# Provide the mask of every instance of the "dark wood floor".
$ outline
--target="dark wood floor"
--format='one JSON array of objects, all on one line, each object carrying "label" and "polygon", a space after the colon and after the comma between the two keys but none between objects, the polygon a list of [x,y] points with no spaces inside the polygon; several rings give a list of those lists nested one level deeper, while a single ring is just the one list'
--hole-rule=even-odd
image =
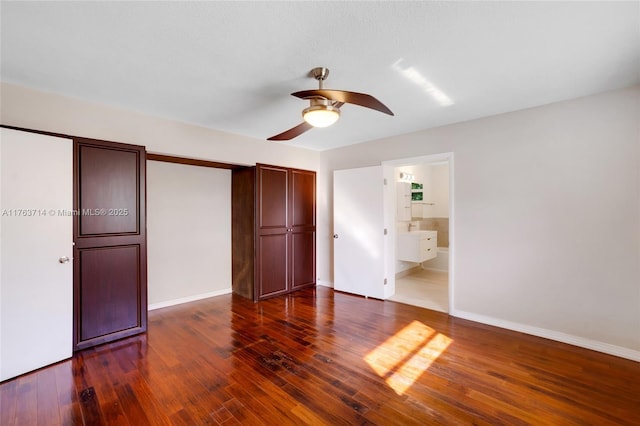
[{"label": "dark wood floor", "polygon": [[401,424],[479,424],[608,425],[640,424],[640,363],[451,317],[447,315],[405,305],[361,298],[318,288],[255,304],[233,295],[223,296],[149,312],[149,333],[80,352],[70,360],[0,384],[0,425],[106,424],[110,425],[181,424],[280,424]]}]

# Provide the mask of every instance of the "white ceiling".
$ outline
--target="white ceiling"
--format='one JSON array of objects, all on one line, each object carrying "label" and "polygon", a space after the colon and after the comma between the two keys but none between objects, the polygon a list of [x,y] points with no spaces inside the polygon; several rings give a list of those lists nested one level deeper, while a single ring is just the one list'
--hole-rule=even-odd
[{"label": "white ceiling", "polygon": [[301,122],[301,111],[308,103],[289,95],[295,91],[317,88],[317,82],[307,75],[314,66],[326,66],[332,71],[324,87],[372,94],[394,111],[395,117],[352,105],[344,105],[339,123],[327,129],[313,129],[288,143],[317,151],[559,101],[640,83],[640,2],[176,2],[1,2],[1,80],[264,140]]}]

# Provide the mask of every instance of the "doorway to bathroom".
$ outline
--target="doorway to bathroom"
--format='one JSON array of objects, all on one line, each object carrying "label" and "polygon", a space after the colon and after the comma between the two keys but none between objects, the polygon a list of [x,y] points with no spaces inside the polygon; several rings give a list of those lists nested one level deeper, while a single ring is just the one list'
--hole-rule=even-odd
[{"label": "doorway to bathroom", "polygon": [[384,207],[395,210],[395,293],[389,300],[444,312],[453,311],[453,230],[454,216],[453,153],[440,154],[383,162],[382,164],[394,167],[394,181],[391,186],[395,193],[395,197],[390,197],[389,202],[396,205]]}]

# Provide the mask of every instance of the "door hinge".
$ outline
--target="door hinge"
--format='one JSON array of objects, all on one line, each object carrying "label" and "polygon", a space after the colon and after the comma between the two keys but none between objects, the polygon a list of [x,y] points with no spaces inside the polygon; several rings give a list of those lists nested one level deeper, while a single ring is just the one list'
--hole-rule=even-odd
[{"label": "door hinge", "polygon": [[384,285],[387,285],[388,283],[388,282],[387,278],[384,278]]},{"label": "door hinge", "polygon": [[387,183],[387,179],[385,177],[383,180],[384,185],[385,185],[389,184]]},{"label": "door hinge", "polygon": [[383,234],[386,235],[388,234],[387,228],[384,228]]}]

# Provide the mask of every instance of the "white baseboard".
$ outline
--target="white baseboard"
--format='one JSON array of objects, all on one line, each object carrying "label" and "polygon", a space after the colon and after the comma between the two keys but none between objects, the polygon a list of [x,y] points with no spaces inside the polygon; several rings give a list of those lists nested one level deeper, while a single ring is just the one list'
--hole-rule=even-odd
[{"label": "white baseboard", "polygon": [[427,267],[422,267],[423,270],[433,271],[440,272],[448,272],[448,270],[447,269],[443,269]]},{"label": "white baseboard", "polygon": [[459,310],[455,310],[449,313],[452,316],[506,329],[565,343],[631,360],[640,362],[640,351],[635,350],[610,344],[560,332],[528,325],[504,320],[492,317]]},{"label": "white baseboard", "polygon": [[150,304],[148,306],[149,311],[162,308],[190,302],[212,297],[228,294],[232,292],[231,288],[220,290],[191,296],[190,296],[172,300]]},{"label": "white baseboard", "polygon": [[420,269],[420,265],[416,265],[416,266],[410,268],[396,273],[395,276],[396,279],[402,278],[406,276],[410,275],[416,272]]},{"label": "white baseboard", "polygon": [[[640,362],[640,351],[589,339],[560,332],[496,318],[455,309],[448,314],[455,317],[502,328],[573,345],[635,361]],[[233,289],[226,289],[172,300],[148,305],[148,311],[153,310],[231,293]],[[332,288],[334,287],[333,282],[322,280],[317,280],[316,285]]]}]

